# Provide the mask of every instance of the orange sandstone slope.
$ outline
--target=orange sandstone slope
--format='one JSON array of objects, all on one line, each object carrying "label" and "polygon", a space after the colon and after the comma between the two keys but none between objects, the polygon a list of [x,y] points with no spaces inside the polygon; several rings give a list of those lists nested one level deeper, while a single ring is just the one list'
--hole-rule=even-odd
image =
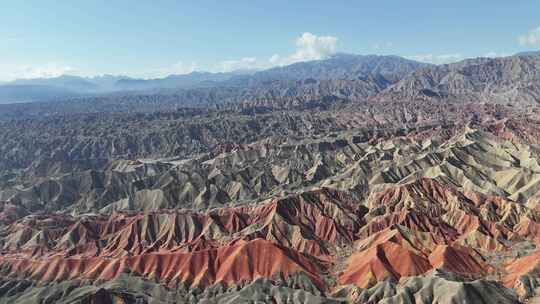
[{"label": "orange sandstone slope", "polygon": [[[510,243],[526,241],[534,243],[537,239],[534,228],[538,223],[532,210],[511,211],[515,217],[511,222],[503,215],[515,208],[512,202],[497,200],[497,208],[484,208],[494,200],[477,193],[463,194],[450,186],[444,186],[435,180],[422,179],[415,182],[387,187],[367,198],[366,205],[341,192],[323,188],[279,199],[271,199],[256,205],[216,209],[205,213],[186,210],[168,210],[143,214],[115,213],[111,217],[97,216],[76,217],[57,215],[28,217],[2,228],[2,254],[0,258],[0,272],[6,280],[29,280],[41,284],[53,285],[81,280],[97,284],[120,281],[127,276],[140,278],[173,289],[185,286],[207,289],[217,285],[232,286],[245,286],[263,279],[286,284],[338,299],[342,293],[333,293],[348,285],[371,290],[384,282],[398,285],[407,278],[428,276],[438,270],[455,274],[464,279],[498,278],[508,288],[514,288],[525,298],[533,292],[521,291],[525,275],[532,287],[537,277],[537,253],[506,265],[503,257],[511,255]],[[501,252],[501,263],[493,259],[493,252]],[[496,251],[485,245],[486,240],[493,243]],[[433,205],[432,211],[426,213],[429,204]]]},{"label": "orange sandstone slope", "polygon": [[540,252],[523,257],[521,257],[509,262],[505,268],[506,275],[503,279],[504,284],[508,287],[515,288],[524,298],[532,296],[540,285]]},{"label": "orange sandstone slope", "polygon": [[[0,303],[33,302],[85,303],[104,301],[111,303],[232,303],[255,300],[265,303],[334,303],[350,301],[361,303],[517,303],[534,296],[539,286],[540,218],[539,200],[540,170],[537,148],[522,141],[532,138],[512,121],[500,121],[495,131],[504,133],[507,141],[467,126],[462,129],[417,129],[406,135],[381,132],[365,139],[338,135],[330,142],[289,142],[283,147],[259,146],[225,149],[216,157],[209,156],[168,164],[173,168],[164,173],[151,166],[126,170],[130,173],[116,181],[112,176],[121,176],[118,170],[107,177],[128,193],[139,193],[111,204],[91,214],[74,208],[50,212],[30,212],[36,196],[57,203],[68,185],[50,182],[60,188],[0,190],[1,197],[10,201],[0,203]],[[155,200],[219,201],[224,191],[239,201],[208,210],[185,208],[139,208],[138,203],[154,206]],[[107,197],[110,192],[93,189],[82,201],[91,205],[90,195]],[[260,198],[250,200],[243,196],[242,191],[259,194]],[[144,196],[153,190],[162,191],[160,196]],[[186,179],[170,179],[174,174]]]},{"label": "orange sandstone slope", "polygon": [[163,253],[152,253],[116,258],[89,257],[77,258],[65,258],[58,256],[39,259],[21,259],[5,257],[0,259],[0,268],[9,270],[3,274],[7,277],[21,277],[43,282],[59,282],[67,280],[84,279],[95,281],[105,281],[112,280],[127,272],[133,275],[166,283],[171,286],[181,283],[190,286],[207,286],[218,283],[231,284],[254,281],[259,278],[271,278],[275,276],[287,277],[296,273],[302,273],[308,276],[318,288],[324,288],[324,284],[317,276],[323,269],[317,262],[289,249],[261,239],[257,239],[250,241],[238,241],[228,245],[216,248],[186,253],[179,252]]},{"label": "orange sandstone slope", "polygon": [[60,255],[66,257],[115,257],[136,255],[153,252],[190,251],[194,249],[208,249],[240,239],[248,240],[262,238],[312,256],[323,259],[329,259],[331,251],[354,240],[358,231],[363,224],[362,216],[367,209],[337,190],[321,189],[284,198],[267,200],[257,205],[217,209],[204,213],[188,210],[166,210],[158,212],[133,214],[117,213],[108,217],[104,216],[71,217],[58,215],[29,217],[3,228],[2,249],[4,255],[51,256]]},{"label": "orange sandstone slope", "polygon": [[403,277],[417,276],[422,275],[434,269],[443,269],[447,271],[466,276],[479,278],[494,271],[493,267],[488,264],[484,257],[470,248],[457,245],[439,245],[435,247],[431,253],[427,256],[421,253],[416,253],[392,241],[388,241],[378,244],[364,251],[358,252],[351,256],[347,262],[347,269],[340,275],[339,280],[342,285],[353,284],[363,288],[367,288],[372,287],[379,282],[387,280],[397,282]]},{"label": "orange sandstone slope", "polygon": [[347,268],[339,279],[339,283],[344,285],[349,284],[353,284],[363,288],[373,287],[377,282],[388,280],[397,281],[402,277],[420,275],[427,272],[431,268],[428,260],[414,253],[399,245],[392,242],[389,242],[377,245],[365,251],[359,252],[350,257]]}]

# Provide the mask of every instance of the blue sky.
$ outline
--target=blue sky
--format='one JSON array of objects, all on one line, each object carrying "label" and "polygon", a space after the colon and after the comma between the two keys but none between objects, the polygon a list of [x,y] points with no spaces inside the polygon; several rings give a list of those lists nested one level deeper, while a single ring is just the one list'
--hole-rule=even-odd
[{"label": "blue sky", "polygon": [[141,77],[157,77],[173,73],[185,73],[193,70],[226,71],[241,68],[263,68],[297,61],[321,58],[337,51],[364,54],[394,54],[427,61],[442,62],[457,60],[465,57],[505,55],[521,51],[540,49],[540,1],[509,0],[473,1],[407,1],[389,0],[367,1],[284,1],[280,0],[266,1],[216,1],[132,1],[116,0],[70,1],[28,0],[24,1],[5,1],[0,12],[0,80],[56,75],[64,73],[84,75],[119,74]]}]

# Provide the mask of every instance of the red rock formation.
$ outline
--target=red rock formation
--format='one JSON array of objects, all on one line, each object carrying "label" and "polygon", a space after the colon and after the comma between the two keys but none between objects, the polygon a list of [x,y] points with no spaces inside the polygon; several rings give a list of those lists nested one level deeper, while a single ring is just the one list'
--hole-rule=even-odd
[{"label": "red rock formation", "polygon": [[493,271],[492,267],[486,263],[485,259],[477,252],[470,248],[457,245],[438,245],[429,256],[429,261],[432,267],[444,269],[451,272],[468,275],[485,275]]},{"label": "red rock formation", "polygon": [[524,218],[514,227],[514,231],[512,237],[514,239],[528,239],[532,241],[538,245],[540,245],[540,223],[534,221],[529,218]]},{"label": "red rock formation", "polygon": [[386,242],[375,246],[367,250],[356,253],[349,258],[347,269],[339,276],[339,284],[354,284],[360,287],[365,288],[371,287],[380,281],[390,279],[395,281],[399,280],[402,276],[411,276],[423,274],[431,269],[430,265],[428,260],[393,242]]},{"label": "red rock formation", "polygon": [[511,288],[516,287],[518,280],[521,276],[536,273],[536,275],[540,275],[540,252],[536,252],[527,256],[515,259],[515,260],[508,263],[505,268],[507,275],[503,278],[503,282],[506,286]]},{"label": "red rock formation", "polygon": [[3,276],[17,277],[23,274],[29,278],[40,281],[59,281],[77,279],[84,279],[105,281],[114,279],[127,271],[146,278],[156,279],[170,284],[183,283],[192,286],[206,286],[220,282],[228,284],[253,281],[258,278],[272,278],[277,275],[285,277],[295,273],[305,273],[319,288],[324,289],[324,285],[317,275],[321,270],[320,266],[304,256],[294,251],[265,240],[258,239],[249,242],[239,241],[229,245],[217,248],[187,253],[153,253],[117,258],[70,258],[56,257],[37,259],[23,259],[0,257],[0,268],[9,270]]}]

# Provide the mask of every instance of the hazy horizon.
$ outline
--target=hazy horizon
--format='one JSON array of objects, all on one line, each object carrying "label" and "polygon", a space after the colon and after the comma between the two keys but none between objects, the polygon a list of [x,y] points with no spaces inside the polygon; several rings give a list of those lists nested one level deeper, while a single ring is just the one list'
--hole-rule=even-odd
[{"label": "hazy horizon", "polygon": [[78,76],[121,75],[137,78],[156,78],[174,74],[185,74],[195,71],[222,72],[251,69],[263,69],[301,61],[321,59],[337,52],[360,54],[390,54],[429,63],[449,63],[472,57],[495,57],[539,49],[540,45],[540,23],[535,12],[540,11],[540,4],[529,1],[514,3],[498,1],[487,4],[458,1],[447,4],[418,1],[411,3],[331,3],[306,1],[261,3],[255,6],[242,1],[204,3],[178,3],[174,1],[159,1],[155,3],[134,3],[126,1],[81,3],[36,1],[7,3],[0,14],[4,25],[0,32],[0,81],[31,78],[54,77],[65,74]]},{"label": "hazy horizon", "polygon": [[[138,77],[133,75],[121,74],[101,74],[85,75],[79,74],[75,71],[66,71],[62,74],[48,75],[44,75],[37,77],[24,77],[7,80],[0,80],[0,83],[10,83],[20,81],[38,79],[50,79],[62,77],[79,77],[87,79],[96,79],[110,77],[118,78],[135,79],[148,80],[157,79],[161,79],[173,76],[182,76],[191,75],[199,73],[202,74],[206,73],[213,74],[234,74],[245,75],[278,67],[285,67],[292,64],[304,62],[323,60],[330,59],[333,55],[337,55],[340,53],[332,53],[331,55],[316,59],[302,60],[280,65],[250,68],[241,68],[229,71],[194,70],[190,71],[167,74],[156,76]],[[522,53],[527,53],[530,51],[525,51],[512,54],[504,54],[488,53],[483,55],[466,57],[458,57],[447,58],[442,62],[434,62],[430,56],[416,58],[412,57],[408,57],[392,54],[378,54],[374,53],[368,54],[342,53],[342,54],[362,56],[397,56],[406,59],[428,64],[439,65],[454,63],[469,59],[480,58],[495,58],[512,56]],[[532,52],[540,52],[533,50]]]}]

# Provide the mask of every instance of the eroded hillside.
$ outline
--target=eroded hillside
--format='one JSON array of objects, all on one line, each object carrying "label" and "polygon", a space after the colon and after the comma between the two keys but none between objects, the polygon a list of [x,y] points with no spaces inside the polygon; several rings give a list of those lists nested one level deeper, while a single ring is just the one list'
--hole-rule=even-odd
[{"label": "eroded hillside", "polygon": [[539,109],[535,106],[520,107],[482,103],[460,104],[428,102],[372,102],[345,104],[325,110],[272,111],[261,115],[238,110],[182,110],[142,114],[64,116],[14,121],[3,123],[0,164],[2,169],[0,197],[0,302],[113,303],[235,303],[255,300],[279,303],[470,303],[518,303],[535,296],[539,283],[540,222]]}]

